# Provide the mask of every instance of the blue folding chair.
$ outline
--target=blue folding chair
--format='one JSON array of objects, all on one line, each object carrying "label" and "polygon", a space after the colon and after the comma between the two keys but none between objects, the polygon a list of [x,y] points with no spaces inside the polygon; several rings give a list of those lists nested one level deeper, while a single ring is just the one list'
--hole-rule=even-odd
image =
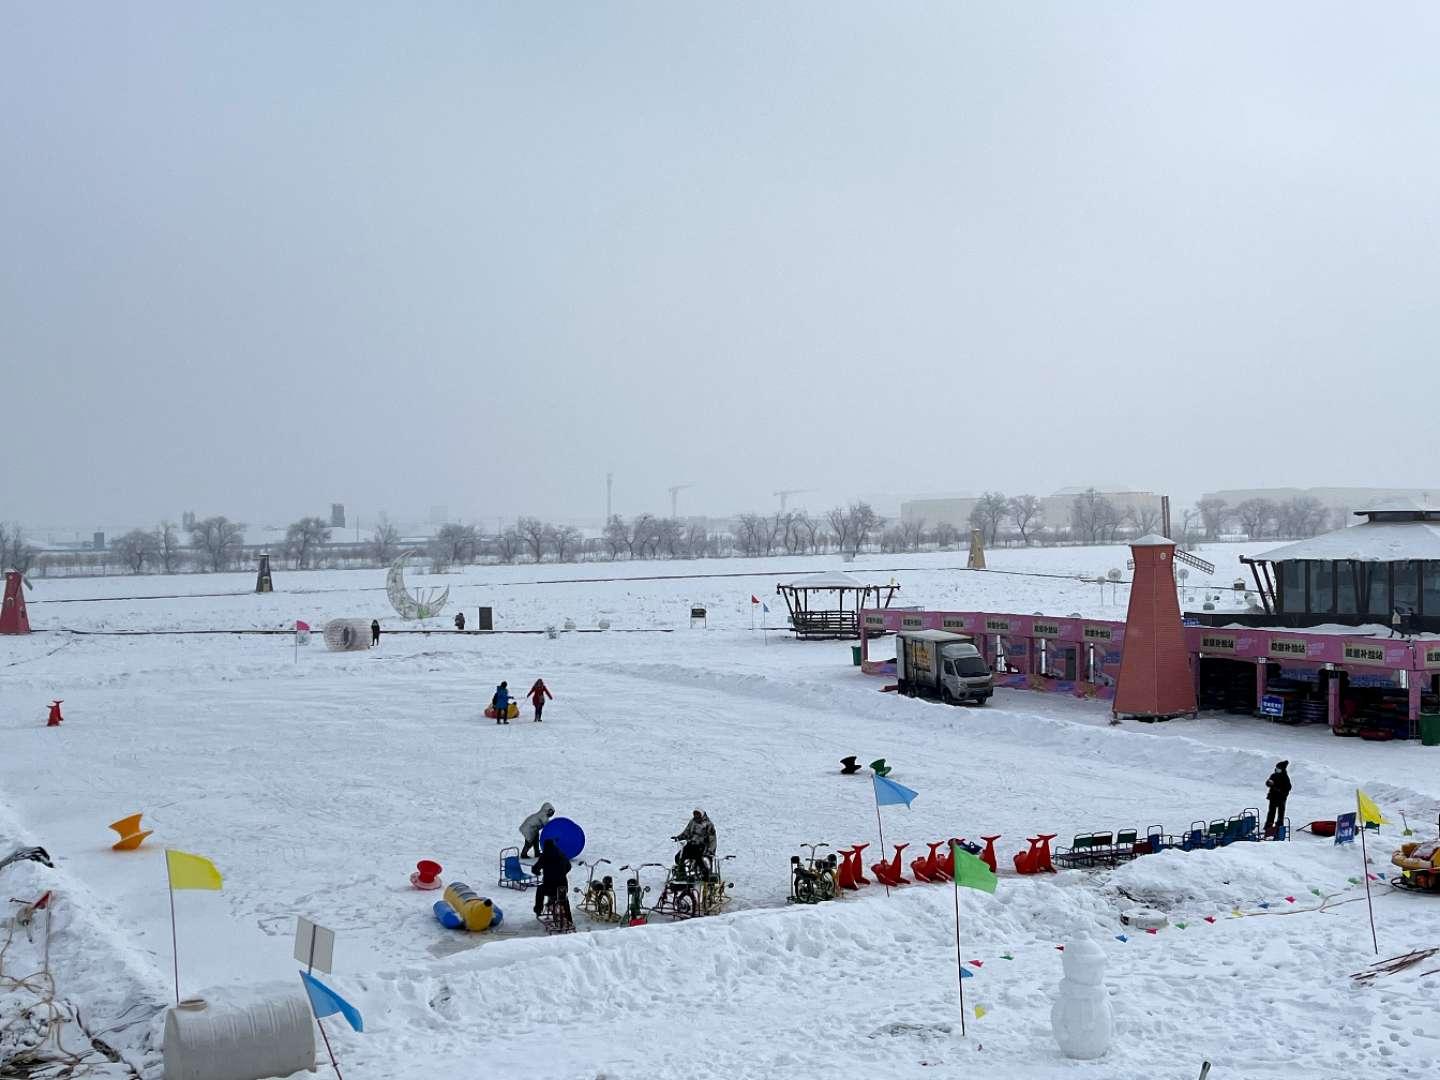
[{"label": "blue folding chair", "polygon": [[519,849],[515,847],[503,848],[499,857],[499,886],[520,890],[527,889],[538,885],[539,879],[525,871],[520,858]]}]

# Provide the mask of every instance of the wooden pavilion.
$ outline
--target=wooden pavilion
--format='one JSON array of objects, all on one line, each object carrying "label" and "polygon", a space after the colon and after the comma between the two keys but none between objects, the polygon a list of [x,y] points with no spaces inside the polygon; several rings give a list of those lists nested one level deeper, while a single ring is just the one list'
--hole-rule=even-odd
[{"label": "wooden pavilion", "polygon": [[868,585],[843,572],[825,572],[805,576],[777,586],[777,593],[783,597],[788,609],[791,626],[797,638],[809,640],[840,639],[860,639],[859,613],[862,608],[873,609],[887,609],[900,585]]}]

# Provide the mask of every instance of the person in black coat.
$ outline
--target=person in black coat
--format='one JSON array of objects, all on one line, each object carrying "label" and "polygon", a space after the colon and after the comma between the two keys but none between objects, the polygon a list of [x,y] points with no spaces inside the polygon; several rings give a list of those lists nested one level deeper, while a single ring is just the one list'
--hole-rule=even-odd
[{"label": "person in black coat", "polygon": [[378,645],[380,639],[381,631],[380,625],[377,619],[373,619],[370,626],[372,637],[371,647]]},{"label": "person in black coat", "polygon": [[568,874],[571,868],[571,862],[558,847],[554,839],[546,839],[543,843],[540,856],[533,866],[531,872],[542,879],[536,893],[534,909],[537,918],[542,914],[547,900],[554,902],[554,906],[559,907],[563,903],[568,910]]},{"label": "person in black coat", "polygon": [[1286,802],[1293,785],[1288,775],[1288,760],[1278,762],[1274,770],[1266,782],[1268,811],[1264,831],[1267,836],[1275,834],[1278,828],[1284,825]]}]

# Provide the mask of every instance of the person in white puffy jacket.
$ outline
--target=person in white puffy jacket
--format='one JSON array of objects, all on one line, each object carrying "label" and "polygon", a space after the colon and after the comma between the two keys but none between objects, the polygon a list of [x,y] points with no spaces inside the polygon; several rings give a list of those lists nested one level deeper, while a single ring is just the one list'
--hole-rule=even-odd
[{"label": "person in white puffy jacket", "polygon": [[541,850],[539,840],[540,834],[544,827],[555,814],[554,806],[546,801],[539,810],[525,818],[521,824],[519,830],[524,842],[520,858],[525,858],[533,854],[538,856]]}]

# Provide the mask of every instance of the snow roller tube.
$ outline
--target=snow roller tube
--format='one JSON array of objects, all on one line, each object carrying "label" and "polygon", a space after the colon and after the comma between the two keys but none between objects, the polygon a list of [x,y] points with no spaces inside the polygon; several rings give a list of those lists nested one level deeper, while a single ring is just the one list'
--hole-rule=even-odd
[{"label": "snow roller tube", "polygon": [[497,910],[490,899],[481,897],[467,885],[461,882],[452,882],[445,890],[442,900],[436,902],[432,909],[438,921],[448,929],[463,929],[473,932],[482,932],[496,925]]},{"label": "snow roller tube", "polygon": [[209,1003],[199,1008],[170,1008],[166,1014],[163,1047],[164,1076],[173,1080],[253,1080],[257,1077],[285,1076],[315,1067],[315,1044],[309,1004],[304,997],[288,991],[252,996],[248,1001],[231,1004]]},{"label": "snow roller tube", "polygon": [[540,841],[542,848],[546,840],[554,840],[560,851],[570,860],[574,860],[583,852],[585,844],[585,835],[582,828],[572,820],[564,817],[553,817],[543,828],[540,834]]}]

